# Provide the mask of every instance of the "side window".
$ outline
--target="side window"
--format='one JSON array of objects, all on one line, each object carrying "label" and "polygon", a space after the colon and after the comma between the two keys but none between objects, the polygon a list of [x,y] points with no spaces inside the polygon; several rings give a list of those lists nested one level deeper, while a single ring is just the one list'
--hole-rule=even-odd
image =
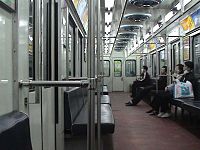
[{"label": "side window", "polygon": [[155,52],[152,56],[152,76],[155,77],[156,77],[157,66],[156,63],[156,54]]},{"label": "side window", "polygon": [[28,47],[29,55],[29,79],[34,80],[35,78],[35,72],[34,74],[35,70],[34,72],[35,64],[34,66],[35,62],[34,49],[34,28],[35,30],[34,25],[34,5],[35,1],[33,0],[29,0],[29,37],[28,39],[29,43]]},{"label": "side window", "polygon": [[160,68],[158,69],[162,70],[160,69],[167,64],[167,61],[165,55],[165,50],[163,50],[159,52],[159,56]]},{"label": "side window", "polygon": [[114,77],[121,77],[122,75],[122,61],[120,60],[114,60]]},{"label": "side window", "polygon": [[136,74],[136,60],[126,60],[125,65],[125,76],[128,77],[134,77]]},{"label": "side window", "polygon": [[104,73],[104,77],[109,77],[110,75],[110,61],[106,60],[103,61],[104,71],[103,69]]}]

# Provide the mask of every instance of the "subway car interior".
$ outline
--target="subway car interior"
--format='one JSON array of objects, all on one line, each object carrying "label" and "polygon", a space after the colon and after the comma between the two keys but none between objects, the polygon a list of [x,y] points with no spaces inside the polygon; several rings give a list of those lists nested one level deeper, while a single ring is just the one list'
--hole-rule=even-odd
[{"label": "subway car interior", "polygon": [[170,150],[200,150],[200,145],[200,15],[200,0],[195,0],[0,0],[0,114],[0,150]]}]

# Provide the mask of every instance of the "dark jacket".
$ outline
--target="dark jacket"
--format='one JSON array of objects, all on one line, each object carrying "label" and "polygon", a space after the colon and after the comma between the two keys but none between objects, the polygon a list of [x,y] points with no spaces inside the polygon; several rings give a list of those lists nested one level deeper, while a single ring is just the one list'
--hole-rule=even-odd
[{"label": "dark jacket", "polygon": [[158,90],[165,90],[165,88],[167,85],[167,76],[161,76],[160,78],[159,76],[158,83]]},{"label": "dark jacket", "polygon": [[145,78],[143,73],[140,75],[142,79],[143,80],[139,82],[148,83],[150,82],[150,74],[149,76],[148,72],[146,72],[146,74]]},{"label": "dark jacket", "polygon": [[190,72],[185,74],[181,77],[180,81],[183,82],[184,82],[188,81],[192,83],[192,86],[194,84],[195,80],[193,73],[194,72]]}]

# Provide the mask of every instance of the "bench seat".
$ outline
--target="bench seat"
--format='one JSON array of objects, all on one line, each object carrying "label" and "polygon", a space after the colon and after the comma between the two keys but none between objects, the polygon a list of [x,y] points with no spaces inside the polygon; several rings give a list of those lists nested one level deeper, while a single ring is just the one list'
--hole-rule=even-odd
[{"label": "bench seat", "polygon": [[197,115],[200,115],[200,101],[186,101],[188,102],[184,102],[182,107],[184,107],[182,108],[188,111],[188,112],[193,113]]},{"label": "bench seat", "polygon": [[109,95],[101,95],[101,104],[107,104],[111,105],[111,101]]},{"label": "bench seat", "polygon": [[[104,134],[110,134],[114,133],[114,127],[115,127],[114,123],[114,119],[110,105],[106,104],[102,104],[101,107],[101,133]],[[88,105],[86,104],[81,111],[72,125],[72,131],[73,135],[86,135],[87,133],[87,127],[88,115],[88,111],[87,107]],[[95,113],[95,127],[97,130],[97,125],[96,110]]]},{"label": "bench seat", "polygon": [[[106,85],[105,84],[102,88],[102,93],[100,94],[104,95],[108,95],[108,89]],[[95,92],[95,95],[97,95],[97,92]]]},{"label": "bench seat", "polygon": [[[87,106],[88,108],[87,97],[87,90],[84,90],[80,88],[74,88],[72,89],[64,92],[64,119],[65,129],[65,133],[70,133],[73,135],[86,135],[87,129],[88,115],[88,111]],[[104,134],[109,134],[114,132],[114,127],[115,127],[113,114],[112,111],[110,104],[102,104],[105,103],[109,103],[110,101],[110,99],[108,95],[106,95],[101,97],[102,102],[101,107],[101,127],[102,131],[100,131]],[[95,124],[97,128],[97,121],[95,121],[96,122]],[[97,106],[97,104],[95,101],[95,106]],[[95,114],[97,114],[96,111]]]},{"label": "bench seat", "polygon": [[14,111],[14,112],[9,113],[2,116],[0,116],[0,149],[3,150],[32,150],[32,148],[30,136],[30,132],[29,119],[27,115],[21,112]]}]

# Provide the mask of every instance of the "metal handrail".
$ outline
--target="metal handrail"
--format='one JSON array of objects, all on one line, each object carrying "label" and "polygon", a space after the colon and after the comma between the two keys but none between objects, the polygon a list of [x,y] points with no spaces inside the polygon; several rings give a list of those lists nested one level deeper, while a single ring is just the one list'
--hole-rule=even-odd
[{"label": "metal handrail", "polygon": [[33,80],[25,81],[21,81],[23,80],[19,81],[19,85],[22,86],[44,86],[59,87],[86,87],[90,84],[89,83],[87,80],[77,81],[31,81]]}]

